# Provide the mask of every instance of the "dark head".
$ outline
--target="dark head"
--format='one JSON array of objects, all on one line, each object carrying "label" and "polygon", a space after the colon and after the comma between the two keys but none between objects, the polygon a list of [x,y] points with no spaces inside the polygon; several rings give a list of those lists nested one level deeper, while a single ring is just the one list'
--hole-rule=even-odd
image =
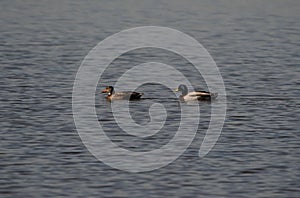
[{"label": "dark head", "polygon": [[183,84],[180,84],[176,90],[175,88],[175,92],[177,92],[181,91],[182,93],[182,95],[187,95],[188,91],[187,86]]},{"label": "dark head", "polygon": [[112,95],[114,92],[114,88],[111,86],[107,86],[103,91],[102,89],[102,93],[108,93],[108,95]]}]

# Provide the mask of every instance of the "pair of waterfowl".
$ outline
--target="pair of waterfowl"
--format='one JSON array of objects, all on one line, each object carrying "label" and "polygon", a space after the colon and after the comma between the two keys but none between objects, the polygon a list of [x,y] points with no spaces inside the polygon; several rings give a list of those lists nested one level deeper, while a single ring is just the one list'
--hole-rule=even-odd
[{"label": "pair of waterfowl", "polygon": [[[187,86],[182,84],[178,86],[178,88],[173,91],[177,92],[181,91],[182,94],[178,98],[182,101],[209,101],[216,98],[217,97],[217,93],[213,93],[204,91],[200,91],[188,92]],[[107,93],[107,97],[105,97],[109,100],[137,100],[141,98],[143,94],[144,93],[132,92],[116,92],[114,91],[114,87],[111,86],[107,86],[103,91],[102,89],[102,93]]]}]

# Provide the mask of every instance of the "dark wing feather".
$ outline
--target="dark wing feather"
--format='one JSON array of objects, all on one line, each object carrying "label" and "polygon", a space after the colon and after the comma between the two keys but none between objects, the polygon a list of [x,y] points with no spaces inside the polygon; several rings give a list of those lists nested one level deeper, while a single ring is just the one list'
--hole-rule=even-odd
[{"label": "dark wing feather", "polygon": [[118,92],[113,95],[113,99],[131,99],[129,100],[135,99],[139,99],[143,94],[144,93],[132,92]]}]

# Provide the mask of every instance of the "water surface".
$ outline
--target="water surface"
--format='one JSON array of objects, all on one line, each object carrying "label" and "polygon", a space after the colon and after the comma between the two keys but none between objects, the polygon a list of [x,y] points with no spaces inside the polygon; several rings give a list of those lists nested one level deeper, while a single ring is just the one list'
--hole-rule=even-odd
[{"label": "water surface", "polygon": [[[299,66],[300,28],[299,1],[294,0],[286,1],[229,1],[100,1],[92,0],[30,1],[0,1],[1,26],[0,43],[1,71],[0,76],[1,110],[0,191],[1,197],[49,197],[58,196],[81,197],[121,197],[125,196],[136,197],[146,196],[153,197],[165,196],[194,197],[296,197],[299,193],[299,147],[300,143],[299,132],[299,99],[300,71]],[[151,172],[134,174],[114,169],[100,162],[86,149],[76,130],[72,114],[72,88],[76,73],[83,59],[96,44],[105,38],[124,29],[146,25],[166,26],[180,30],[194,37],[208,50],[218,65],[226,86],[228,111],[222,134],[212,151],[204,158],[199,158],[198,153],[210,116],[210,103],[201,103],[201,120],[195,139],[183,155],[166,167]],[[178,104],[172,92],[159,85],[149,85],[141,88],[146,93],[151,93],[147,97],[156,100],[143,100],[131,104],[132,114],[137,123],[146,123],[149,118],[148,113],[142,113],[154,102],[162,102],[169,108],[171,118],[166,130],[152,139],[137,141],[121,133],[113,124],[109,106],[102,95],[96,93],[96,107],[99,120],[110,131],[109,137],[121,146],[136,151],[149,150],[160,147],[169,141],[178,125],[176,116]],[[145,49],[124,55],[112,63],[124,69],[138,63],[157,60],[183,68],[188,68],[188,62],[171,53]],[[109,73],[96,90],[100,90],[107,83],[114,83],[120,71],[112,68]],[[198,86],[205,89],[206,85],[200,80]]]}]

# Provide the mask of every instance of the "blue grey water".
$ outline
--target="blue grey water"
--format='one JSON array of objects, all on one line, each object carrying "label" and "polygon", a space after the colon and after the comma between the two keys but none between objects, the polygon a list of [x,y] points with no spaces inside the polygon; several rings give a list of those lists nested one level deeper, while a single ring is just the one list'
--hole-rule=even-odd
[{"label": "blue grey water", "polygon": [[[36,1],[2,0],[0,4],[0,68],[1,119],[0,168],[0,197],[163,197],[167,196],[182,197],[298,197],[300,192],[300,136],[299,132],[300,104],[300,36],[300,2],[296,0],[279,1],[281,0],[250,1],[226,0],[221,1],[173,0],[142,1],[127,0],[123,1],[71,0]],[[76,73],[83,59],[96,44],[107,37],[124,29],[147,25],[164,26],[177,29],[197,39],[210,53],[219,67],[226,87],[228,109],[223,129],[218,141],[211,151],[203,159],[197,156],[210,116],[210,103],[200,103],[201,119],[196,136],[189,148],[176,160],[163,168],[143,173],[130,173],[112,168],[97,160],[87,149],[80,139],[75,126],[72,113],[72,90]],[[136,151],[156,149],[167,143],[172,138],[178,127],[176,116],[172,119],[172,112],[177,106],[173,93],[162,85],[150,84],[140,88],[154,100],[144,100],[131,103],[133,118],[140,124],[148,122],[149,116],[146,109],[154,102],[160,102],[170,109],[167,131],[148,140],[133,139],[120,132],[110,113],[110,103],[106,102],[103,95],[96,93],[96,107],[99,120],[107,131],[109,137],[122,147]],[[127,68],[142,61],[156,60],[183,67],[189,64],[177,55],[157,50],[143,49],[123,55],[112,64]],[[116,81],[121,71],[112,66],[103,82],[99,82],[98,92],[107,83]],[[199,87],[207,87],[199,81]]]}]

